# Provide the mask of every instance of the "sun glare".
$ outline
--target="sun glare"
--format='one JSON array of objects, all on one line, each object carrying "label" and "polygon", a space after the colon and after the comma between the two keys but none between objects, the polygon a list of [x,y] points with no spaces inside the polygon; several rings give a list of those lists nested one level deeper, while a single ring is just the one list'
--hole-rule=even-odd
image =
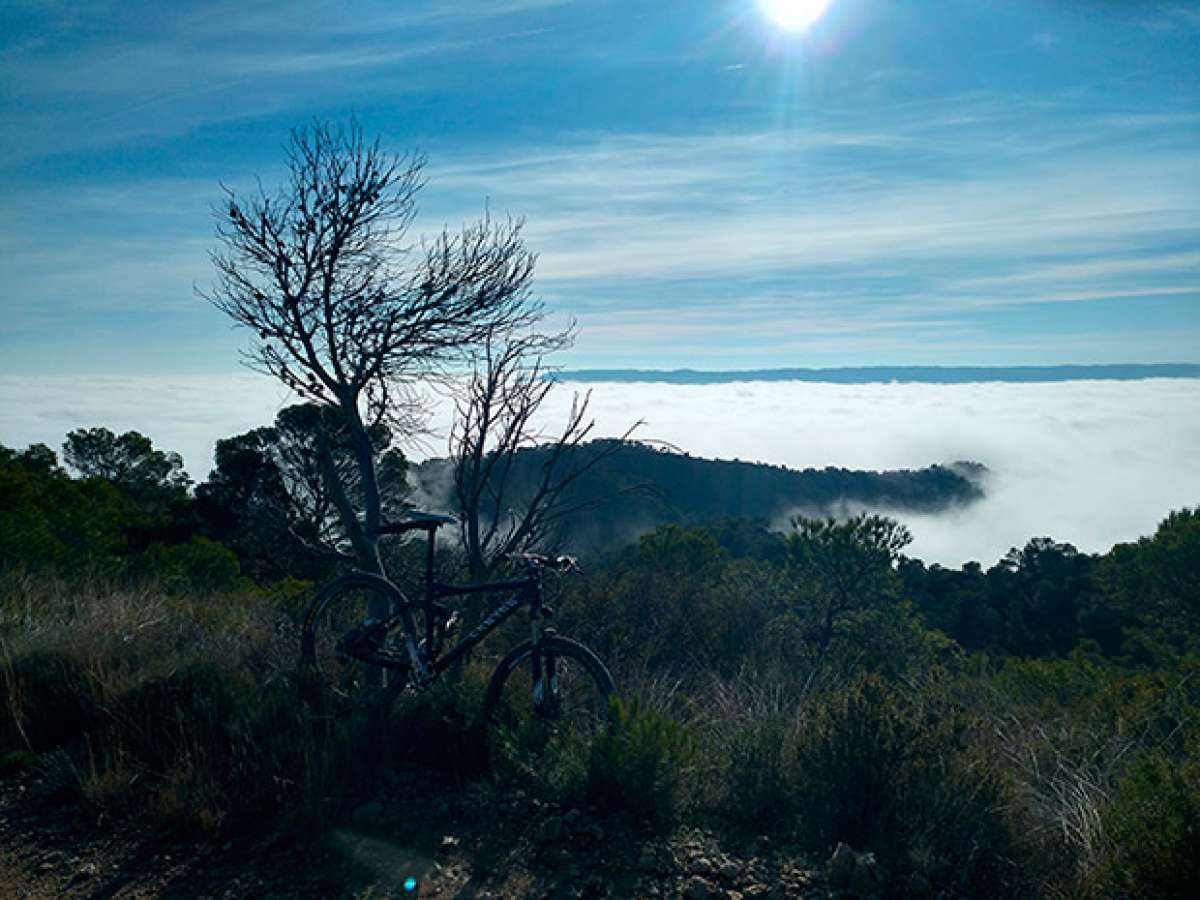
[{"label": "sun glare", "polygon": [[819,19],[832,0],[758,0],[761,9],[777,26],[790,31],[801,31],[807,29]]}]

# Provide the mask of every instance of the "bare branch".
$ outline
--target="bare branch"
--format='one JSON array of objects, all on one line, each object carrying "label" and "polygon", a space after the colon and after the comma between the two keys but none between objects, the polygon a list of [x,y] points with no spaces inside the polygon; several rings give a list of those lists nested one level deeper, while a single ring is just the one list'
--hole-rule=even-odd
[{"label": "bare branch", "polygon": [[[575,335],[574,322],[565,331],[550,335],[527,331],[500,331],[487,334],[464,396],[457,404],[457,414],[450,438],[450,455],[454,465],[455,493],[461,515],[463,548],[473,577],[483,578],[501,557],[544,543],[550,536],[550,528],[572,511],[591,505],[591,501],[566,500],[566,492],[580,477],[617,451],[637,426],[630,428],[619,441],[587,445],[595,423],[587,414],[591,394],[575,397],[563,427],[553,434],[539,430],[534,419],[553,386],[545,356],[570,345]],[[546,457],[534,482],[513,484],[514,464],[519,451],[540,448]]]},{"label": "bare branch", "polygon": [[[202,296],[253,335],[244,359],[251,368],[274,376],[305,400],[339,410],[356,450],[362,508],[337,502],[346,534],[362,533],[360,564],[377,568],[372,535],[379,520],[379,500],[369,430],[386,425],[403,441],[419,433],[427,415],[414,386],[442,373],[491,336],[529,327],[542,316],[542,307],[530,294],[536,257],[523,244],[521,220],[494,221],[488,216],[452,235],[447,229],[430,241],[409,241],[408,232],[416,213],[416,197],[424,185],[424,157],[418,153],[392,154],[365,138],[357,121],[341,127],[318,121],[292,132],[286,151],[288,178],[275,195],[261,188],[244,196],[226,187],[223,202],[214,209],[218,247],[211,255],[217,280]],[[338,484],[325,486],[330,503],[339,499]]]}]

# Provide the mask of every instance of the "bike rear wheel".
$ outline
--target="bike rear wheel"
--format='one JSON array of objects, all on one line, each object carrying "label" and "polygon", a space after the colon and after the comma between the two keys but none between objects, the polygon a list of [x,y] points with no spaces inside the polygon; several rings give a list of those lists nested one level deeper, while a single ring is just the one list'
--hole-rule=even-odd
[{"label": "bike rear wheel", "polygon": [[491,680],[483,708],[489,754],[493,765],[512,767],[528,772],[545,771],[575,752],[586,748],[610,723],[609,701],[616,688],[610,673],[593,651],[573,640],[556,635],[546,635],[537,646],[531,640],[518,645],[499,664]]},{"label": "bike rear wheel", "polygon": [[[383,578],[366,573],[354,573],[336,580],[323,589],[305,614],[302,641],[302,684],[305,701],[320,714],[341,717],[360,711],[380,712],[388,709],[408,682],[407,653],[402,627],[387,628],[382,622],[406,606],[420,628],[424,625],[418,608],[410,606],[403,594]],[[363,625],[374,621],[381,623],[372,628]]]}]

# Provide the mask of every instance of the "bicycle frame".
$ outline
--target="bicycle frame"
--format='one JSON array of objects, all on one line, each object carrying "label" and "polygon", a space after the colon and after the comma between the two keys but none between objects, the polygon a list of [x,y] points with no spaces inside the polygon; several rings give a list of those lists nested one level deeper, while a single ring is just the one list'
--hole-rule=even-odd
[{"label": "bicycle frame", "polygon": [[[435,528],[428,530],[422,601],[412,603],[399,588],[382,574],[358,573],[357,577],[374,583],[374,589],[390,594],[398,608],[378,624],[387,632],[399,627],[403,637],[407,663],[394,658],[356,657],[366,664],[396,671],[408,671],[410,683],[418,687],[427,686],[438,675],[453,666],[523,605],[529,605],[533,643],[540,645],[543,632],[542,622],[547,616],[543,606],[542,580],[540,571],[520,579],[468,585],[456,585],[438,581],[434,576],[434,556]],[[444,653],[434,654],[438,615],[446,615],[446,607],[437,602],[448,597],[507,592],[512,594],[493,608],[475,628]],[[425,653],[420,646],[421,634],[413,614],[416,608],[426,612]],[[315,623],[306,619],[304,632],[310,636]],[[319,607],[314,605],[310,617],[315,616]]]},{"label": "bicycle frame", "polygon": [[[428,530],[429,547],[421,594],[414,601],[382,572],[353,571],[342,575],[322,588],[306,613],[302,630],[302,661],[318,664],[317,646],[318,620],[328,608],[355,610],[355,591],[386,600],[390,611],[381,619],[369,616],[343,633],[346,624],[321,626],[321,633],[332,638],[338,662],[332,669],[339,682],[349,670],[345,666],[361,665],[357,683],[368,692],[385,687],[388,698],[407,687],[421,691],[429,688],[439,675],[462,661],[468,653],[524,605],[529,607],[531,637],[514,645],[498,663],[489,683],[485,711],[495,705],[508,679],[518,666],[531,666],[533,710],[542,718],[553,719],[559,714],[558,662],[568,658],[582,665],[591,684],[605,697],[614,690],[611,675],[592,651],[577,642],[559,636],[545,624],[553,612],[544,602],[543,580],[546,572],[579,570],[572,558],[524,554],[515,558],[525,565],[524,577],[476,584],[451,584],[434,578],[434,531],[441,520],[428,513],[427,523],[389,528],[389,534],[417,527]],[[443,652],[443,643],[454,621],[451,608],[440,602],[444,598],[488,594],[499,597],[476,626]],[[392,671],[397,677],[385,681],[384,671]],[[394,643],[384,646],[389,631]],[[418,628],[419,613],[425,615]],[[350,606],[340,606],[348,597]]]},{"label": "bicycle frame", "polygon": [[461,639],[450,649],[429,662],[433,674],[438,674],[452,666],[513,614],[522,605],[529,604],[534,639],[540,638],[543,615],[543,601],[540,577],[532,576],[521,580],[488,583],[466,586],[458,586],[436,582],[431,578],[427,581],[426,598],[429,607],[438,600],[447,597],[513,591],[512,595],[492,609],[479,625]]}]

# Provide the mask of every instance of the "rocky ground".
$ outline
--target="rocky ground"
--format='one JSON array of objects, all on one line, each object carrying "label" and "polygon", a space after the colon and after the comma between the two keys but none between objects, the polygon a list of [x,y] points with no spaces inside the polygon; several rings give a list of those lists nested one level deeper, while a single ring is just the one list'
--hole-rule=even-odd
[{"label": "rocky ground", "polygon": [[357,807],[342,825],[317,837],[271,834],[268,826],[253,835],[207,843],[181,843],[147,831],[119,825],[47,791],[41,776],[27,772],[0,780],[0,896],[24,898],[224,898],[269,897],[374,898],[407,896],[453,898],[688,898],[692,900],[737,900],[829,897],[835,893],[827,881],[796,857],[762,837],[731,844],[706,831],[690,829],[655,837],[622,817],[598,817],[583,809],[559,808],[518,792],[509,795],[479,783],[432,792],[428,779],[395,779],[372,800]]}]

